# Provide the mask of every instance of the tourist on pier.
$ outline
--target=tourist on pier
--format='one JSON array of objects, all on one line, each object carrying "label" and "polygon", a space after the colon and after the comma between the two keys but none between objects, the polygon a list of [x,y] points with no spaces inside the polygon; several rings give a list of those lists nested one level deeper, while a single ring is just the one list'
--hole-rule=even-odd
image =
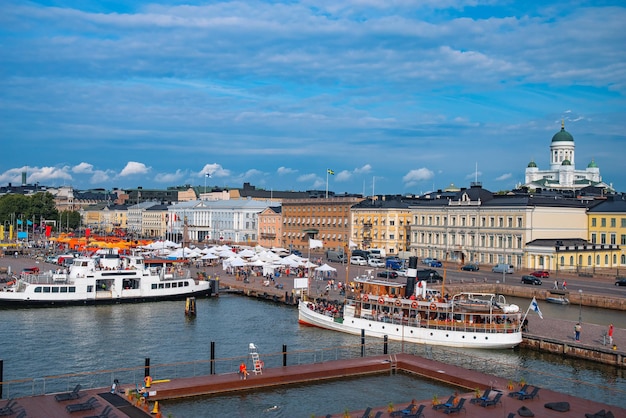
[{"label": "tourist on pier", "polygon": [[558,282],[558,280],[555,280],[554,285],[554,289],[557,290],[559,289]]},{"label": "tourist on pier", "polygon": [[567,290],[567,283],[564,279],[562,286],[562,289],[565,290]]},{"label": "tourist on pier", "polygon": [[247,369],[245,362],[242,362],[239,368],[240,380],[246,380],[248,374]]},{"label": "tourist on pier", "polygon": [[580,341],[580,336],[581,330],[582,328],[580,323],[576,323],[575,328],[575,339],[576,341]]},{"label": "tourist on pier", "polygon": [[610,324],[608,330],[609,343],[612,347],[613,343],[613,334],[614,328],[613,324]]}]

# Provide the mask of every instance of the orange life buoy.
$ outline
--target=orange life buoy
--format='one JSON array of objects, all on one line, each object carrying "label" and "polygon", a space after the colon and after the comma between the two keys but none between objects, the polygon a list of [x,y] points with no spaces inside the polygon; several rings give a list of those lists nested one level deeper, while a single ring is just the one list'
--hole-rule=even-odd
[{"label": "orange life buoy", "polygon": [[380,304],[384,304],[384,299],[385,298],[381,297],[378,299],[378,303]]},{"label": "orange life buoy", "polygon": [[369,299],[367,294],[364,294],[362,297],[363,302],[368,302]]},{"label": "orange life buoy", "polygon": [[398,298],[395,302],[395,305],[399,307],[400,306],[402,305],[402,301],[399,299]]},{"label": "orange life buoy", "polygon": [[418,305],[419,304],[415,301],[414,300],[411,304],[411,308],[416,309],[417,309]]},{"label": "orange life buoy", "polygon": [[436,302],[435,304],[434,302],[430,304],[430,310],[437,310],[437,307]]}]

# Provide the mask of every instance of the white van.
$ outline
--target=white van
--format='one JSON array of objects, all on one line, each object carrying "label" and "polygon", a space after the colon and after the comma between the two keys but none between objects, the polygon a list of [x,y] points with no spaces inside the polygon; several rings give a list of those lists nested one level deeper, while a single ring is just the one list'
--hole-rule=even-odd
[{"label": "white van", "polygon": [[492,268],[492,272],[511,274],[515,273],[514,272],[514,266],[509,264],[497,264]]}]

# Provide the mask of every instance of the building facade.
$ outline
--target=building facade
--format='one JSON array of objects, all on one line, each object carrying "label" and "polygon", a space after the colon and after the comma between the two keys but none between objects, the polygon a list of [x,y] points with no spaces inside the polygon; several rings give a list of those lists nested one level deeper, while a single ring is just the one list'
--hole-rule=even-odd
[{"label": "building facade", "polygon": [[261,212],[258,217],[259,232],[258,233],[258,244],[266,248],[282,247],[282,206],[270,206]]}]

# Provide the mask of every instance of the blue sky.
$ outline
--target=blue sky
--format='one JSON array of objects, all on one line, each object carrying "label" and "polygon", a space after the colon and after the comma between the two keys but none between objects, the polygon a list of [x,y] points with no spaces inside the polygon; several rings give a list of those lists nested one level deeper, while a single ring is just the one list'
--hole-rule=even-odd
[{"label": "blue sky", "polygon": [[324,190],[330,167],[329,189],[339,193],[419,193],[454,185],[466,186],[477,177],[491,191],[510,189],[524,181],[524,168],[533,159],[541,169],[549,168],[549,143],[562,121],[576,140],[576,168],[583,169],[592,159],[598,164],[604,181],[625,192],[624,158],[626,154],[626,4],[622,1],[383,0],[311,1],[29,1],[5,0],[0,3],[0,127],[3,155],[0,161],[0,184],[19,183],[25,170],[29,182],[52,186],[71,185],[79,189],[125,187],[161,188],[186,184],[240,187],[243,182],[274,190]]}]

